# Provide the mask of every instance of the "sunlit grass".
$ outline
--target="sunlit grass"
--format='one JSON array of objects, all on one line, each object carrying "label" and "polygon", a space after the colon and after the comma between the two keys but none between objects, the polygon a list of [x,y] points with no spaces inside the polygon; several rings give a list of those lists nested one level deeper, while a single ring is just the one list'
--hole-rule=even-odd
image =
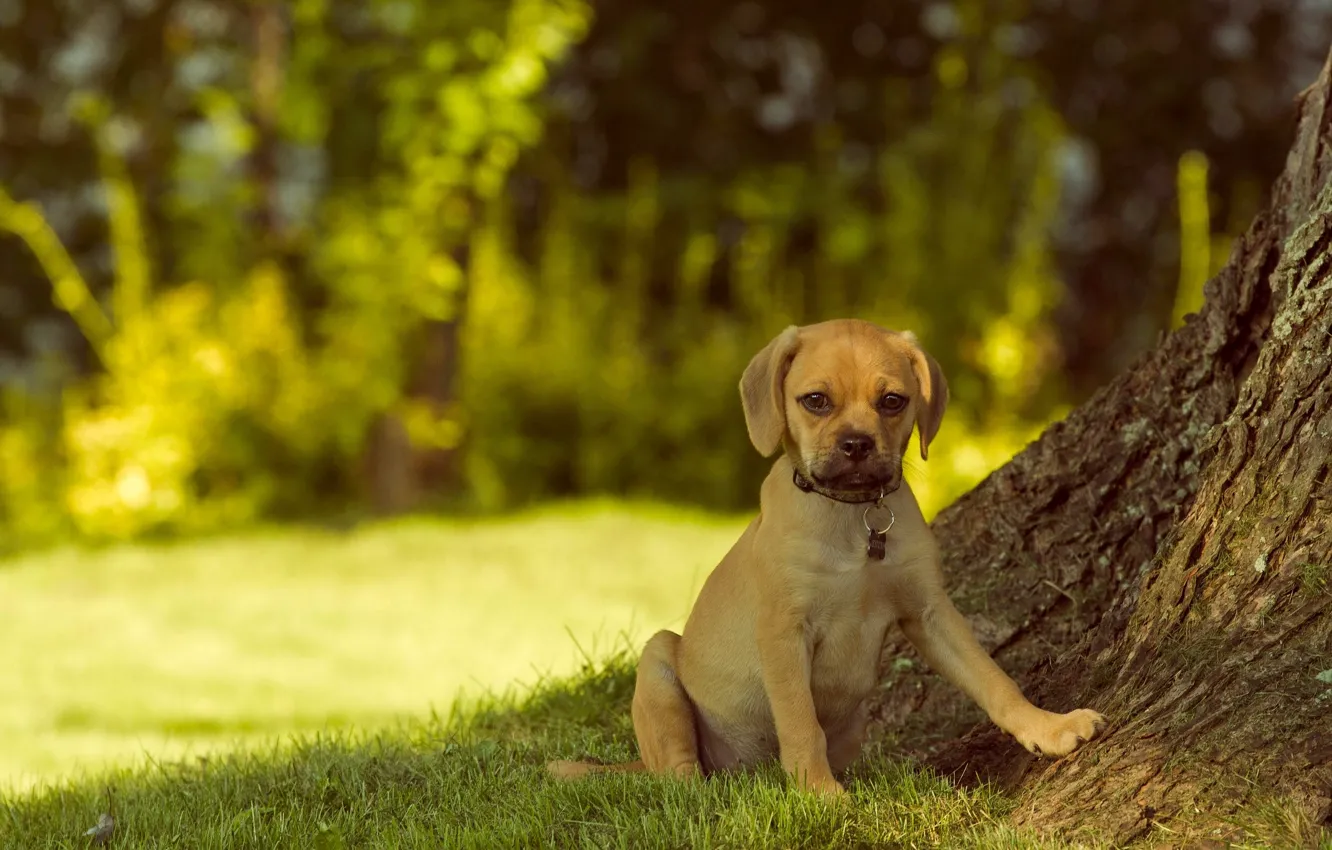
[{"label": "sunlit grass", "polygon": [[535,694],[490,699],[452,718],[410,723],[374,734],[341,732],[221,758],[164,763],[136,772],[126,771],[0,801],[0,847],[85,847],[82,835],[108,809],[116,816],[115,846],[227,848],[322,847],[547,847],[846,848],[872,846],[991,847],[1090,846],[1042,842],[1003,821],[1011,803],[989,789],[965,791],[877,754],[860,761],[849,780],[851,799],[830,802],[791,790],[775,763],[753,772],[688,784],[642,775],[602,776],[578,784],[555,781],[543,771],[546,759],[590,754],[626,760],[634,755],[627,705],[632,691],[632,656],[622,651],[563,680],[547,681]]},{"label": "sunlit grass", "polygon": [[123,546],[94,553],[72,549],[0,563],[0,790],[22,788],[107,765],[134,765],[335,728],[373,729],[403,718],[446,712],[459,692],[473,696],[577,669],[581,649],[598,658],[624,639],[635,645],[659,627],[680,627],[702,580],[735,538],[745,521],[669,509],[590,503],[492,520],[457,522],[410,520],[352,531],[282,530],[180,544]]},{"label": "sunlit grass", "polygon": [[[601,776],[574,785],[551,780],[542,767],[551,758],[633,759],[636,753],[629,711],[636,647],[652,629],[679,625],[702,580],[745,521],[659,508],[592,503],[473,523],[412,520],[354,531],[274,531],[194,543],[53,553],[0,564],[0,768],[0,848],[86,848],[84,833],[108,809],[117,820],[113,847],[423,847],[1100,847],[1107,843],[1093,833],[1039,837],[1006,821],[1013,801],[990,789],[959,789],[871,746],[847,779],[850,798],[832,803],[793,791],[775,762],[749,773],[685,785],[644,775]],[[1288,805],[1237,814],[1239,828],[1253,835],[1314,835],[1316,828],[1290,820]]]},{"label": "sunlit grass", "polygon": [[[599,502],[475,523],[399,522],[354,532],[286,531],[191,543],[35,556],[0,566],[0,593],[7,615],[0,624],[0,693],[18,695],[0,704],[0,761],[11,788],[0,794],[0,847],[86,847],[83,833],[108,809],[115,815],[117,847],[512,847],[593,846],[675,847],[1036,846],[1002,821],[1010,803],[990,791],[963,791],[880,756],[864,760],[850,782],[854,799],[834,804],[789,791],[779,767],[687,786],[645,776],[611,776],[580,784],[553,782],[542,767],[550,757],[634,758],[629,706],[636,643],[657,627],[680,626],[700,583],[746,520]],[[514,680],[536,685],[499,692]]]}]

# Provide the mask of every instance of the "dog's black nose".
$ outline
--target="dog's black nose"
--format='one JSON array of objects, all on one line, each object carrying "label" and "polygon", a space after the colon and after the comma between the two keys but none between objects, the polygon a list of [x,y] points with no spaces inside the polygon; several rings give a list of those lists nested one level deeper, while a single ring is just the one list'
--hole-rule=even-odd
[{"label": "dog's black nose", "polygon": [[838,448],[846,456],[853,461],[860,461],[867,457],[874,448],[874,441],[871,436],[859,433],[850,433],[842,436],[838,442]]}]

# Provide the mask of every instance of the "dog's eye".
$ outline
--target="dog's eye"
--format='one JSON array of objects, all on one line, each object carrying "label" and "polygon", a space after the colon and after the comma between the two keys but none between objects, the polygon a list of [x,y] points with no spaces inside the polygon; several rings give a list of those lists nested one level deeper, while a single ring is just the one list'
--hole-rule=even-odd
[{"label": "dog's eye", "polygon": [[895,393],[886,393],[879,401],[878,407],[882,412],[891,414],[901,412],[907,404],[908,400],[906,397]]},{"label": "dog's eye", "polygon": [[826,413],[831,410],[831,400],[823,393],[814,392],[803,395],[798,400],[800,404],[812,413],[821,414]]}]

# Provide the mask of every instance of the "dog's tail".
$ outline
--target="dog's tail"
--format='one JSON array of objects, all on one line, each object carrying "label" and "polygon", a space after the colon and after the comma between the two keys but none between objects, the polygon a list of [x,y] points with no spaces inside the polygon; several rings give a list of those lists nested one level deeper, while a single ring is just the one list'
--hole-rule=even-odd
[{"label": "dog's tail", "polygon": [[615,764],[601,764],[593,762],[556,760],[548,763],[547,768],[548,772],[557,778],[568,781],[578,780],[587,776],[600,773],[634,773],[646,771],[646,765],[640,760],[632,762]]}]

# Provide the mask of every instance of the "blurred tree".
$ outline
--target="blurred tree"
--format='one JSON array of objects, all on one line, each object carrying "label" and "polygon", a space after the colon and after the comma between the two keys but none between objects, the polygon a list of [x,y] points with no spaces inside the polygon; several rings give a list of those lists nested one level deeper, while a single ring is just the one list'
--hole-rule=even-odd
[{"label": "blurred tree", "polygon": [[[986,4],[978,21],[967,2],[916,0],[820,5],[744,2],[653,5],[597,3],[595,25],[551,87],[550,97],[565,120],[564,139],[580,185],[590,190],[623,186],[630,157],[651,157],[667,182],[723,176],[754,162],[801,161],[827,124],[836,124],[841,156],[856,162],[896,143],[929,112],[938,88],[934,71],[939,53],[978,36],[994,54],[1010,57],[1001,87],[1009,103],[1044,94],[1057,109],[1071,133],[1061,152],[1061,209],[1057,229],[1058,268],[1066,287],[1058,317],[1059,342],[1073,398],[1084,398],[1149,345],[1168,324],[1178,272],[1178,230],[1175,217],[1175,162],[1190,149],[1208,156],[1213,230],[1234,235],[1255,211],[1284,154],[1293,95],[1313,77],[1332,29],[1328,7],[1300,0],[1264,0],[1239,4],[1200,0],[1176,3],[1039,0]],[[821,242],[819,226],[811,222],[801,244],[808,250]],[[885,96],[885,81],[893,81],[896,96]]]},{"label": "blurred tree", "polygon": [[[376,132],[367,138],[373,149],[339,148],[332,164],[335,173],[346,173],[370,160],[378,167],[370,179],[334,188],[328,195],[329,209],[342,218],[334,237],[352,240],[314,262],[328,295],[318,328],[329,353],[322,366],[330,383],[370,405],[362,414],[374,423],[362,466],[366,470],[371,503],[382,512],[397,512],[418,507],[426,491],[454,483],[460,433],[457,391],[468,260],[480,205],[499,195],[519,151],[539,140],[543,121],[531,101],[545,84],[545,64],[559,57],[584,27],[584,6],[571,0],[516,0],[504,7],[484,0],[445,7],[424,1],[380,4],[382,31],[361,43],[336,42],[327,49],[305,53],[304,79],[317,79],[346,62],[376,83],[345,103],[329,105],[324,139],[335,139],[336,128],[374,118]],[[328,25],[312,15],[302,22],[307,31]],[[348,350],[359,350],[364,358],[352,364],[342,358]],[[382,387],[366,394],[359,387],[372,382]]]},{"label": "blurred tree", "polygon": [[[300,398],[317,424],[296,444],[256,425],[221,480],[252,474],[272,481],[266,511],[278,516],[368,502],[396,511],[439,497],[493,507],[553,495],[613,491],[741,506],[757,463],[741,439],[730,379],[777,324],[852,312],[919,329],[956,381],[954,453],[939,456],[931,504],[943,504],[1144,346],[1193,295],[1175,292],[1179,247],[1173,211],[1190,150],[1207,156],[1204,180],[1188,179],[1191,255],[1246,214],[1278,158],[1283,96],[1328,25],[1319,9],[1295,3],[1103,6],[1090,0],[905,0],[811,8],[791,3],[601,4],[584,40],[587,8],[576,2],[241,0],[3,0],[0,25],[0,185],[38,205],[114,325],[124,319],[113,281],[123,260],[112,207],[141,216],[143,297],[172,340],[273,273],[299,354]],[[59,410],[63,391],[104,367],[52,297],[45,271],[19,240],[0,240],[0,376],[14,411]],[[211,290],[208,311],[168,310],[153,300],[191,281]],[[103,168],[71,106],[91,98],[110,107],[99,127]],[[107,162],[121,164],[141,203],[125,205],[98,180]],[[27,466],[60,468],[58,449],[25,438]],[[642,387],[668,374],[677,404],[644,403]]]},{"label": "blurred tree", "polygon": [[[925,110],[888,147],[849,158],[837,123],[820,124],[802,159],[737,164],[725,174],[666,173],[647,154],[628,161],[627,183],[588,191],[579,185],[575,156],[550,134],[516,172],[511,243],[535,270],[501,285],[490,272],[472,282],[474,345],[486,361],[463,382],[481,388],[470,413],[476,440],[471,482],[502,500],[503,481],[526,481],[538,495],[605,491],[692,499],[730,508],[750,503],[762,462],[746,445],[733,385],[748,357],[784,324],[852,313],[915,329],[946,366],[958,403],[950,416],[958,450],[933,479],[941,503],[1023,442],[1058,404],[1047,316],[1059,289],[1050,272],[1045,237],[1058,199],[1054,159],[1061,123],[1038,98],[1006,102],[1007,60],[986,50],[978,3],[970,3],[967,32],[932,67],[935,91]],[[487,326],[507,320],[488,304],[514,298],[538,305],[540,319],[524,319],[521,349]],[[499,447],[510,438],[549,451],[551,468],[533,468],[530,454]],[[497,385],[516,399],[551,398],[520,411],[493,398]],[[887,84],[884,97],[904,99],[902,88]]]},{"label": "blurred tree", "polygon": [[1176,162],[1189,150],[1207,156],[1213,231],[1237,236],[1262,206],[1262,194],[1281,170],[1293,127],[1295,94],[1315,78],[1332,32],[1332,6],[1301,0],[1261,0],[1240,3],[1194,0],[1184,2],[1048,0],[1034,4],[1025,26],[1006,35],[1041,71],[1042,85],[1077,140],[1067,154],[1067,203],[1059,233],[1061,270],[1070,286],[1060,316],[1061,342],[1071,382],[1083,399],[1152,345],[1169,323],[1180,254],[1175,185]]},{"label": "blurred tree", "polygon": [[[535,141],[541,124],[529,101],[544,83],[544,68],[581,32],[584,9],[577,1],[517,0],[509,4],[343,3],[258,4],[181,0],[149,20],[106,10],[87,47],[101,65],[76,79],[60,78],[62,25],[76,26],[79,9],[17,10],[39,46],[17,92],[37,101],[41,121],[69,122],[83,103],[97,106],[90,125],[99,142],[90,172],[22,170],[22,161],[42,158],[38,139],[4,133],[18,153],[0,173],[21,200],[7,229],[24,238],[0,242],[1,249],[42,273],[12,281],[32,297],[72,279],[110,307],[110,338],[88,386],[76,380],[64,426],[72,473],[68,510],[97,519],[83,529],[116,534],[173,524],[300,512],[354,495],[346,473],[369,444],[370,497],[391,511],[412,506],[418,451],[455,445],[451,388],[463,256],[475,199],[495,196],[518,149]],[[84,219],[102,219],[115,254],[91,263],[74,238],[70,263],[57,235]],[[114,38],[147,30],[167,48],[136,55],[118,51]],[[61,184],[92,199],[63,218],[50,193]],[[217,336],[205,326],[229,318],[275,336]],[[397,453],[366,435],[388,431],[379,421],[413,432]],[[25,441],[12,442],[6,466],[41,467]],[[139,73],[138,62],[148,64],[148,86],[125,89],[107,81]],[[279,403],[257,386],[280,374],[288,393]],[[65,382],[18,390],[21,398],[70,390]],[[212,446],[189,445],[211,428],[228,432]],[[295,414],[313,417],[299,438],[287,431]],[[47,262],[31,234],[50,237]],[[297,292],[299,311],[290,311],[287,292]],[[77,317],[65,298],[57,306]]]}]

